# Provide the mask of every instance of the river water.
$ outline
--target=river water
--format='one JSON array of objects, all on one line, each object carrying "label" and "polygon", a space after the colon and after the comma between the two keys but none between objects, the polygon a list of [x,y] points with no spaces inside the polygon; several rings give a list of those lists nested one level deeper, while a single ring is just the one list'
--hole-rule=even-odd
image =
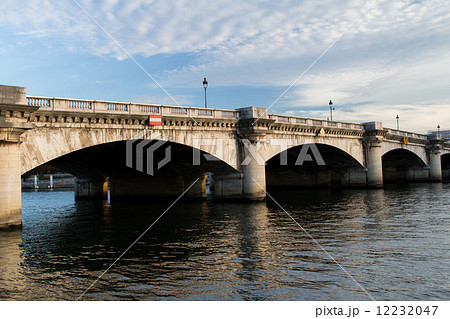
[{"label": "river water", "polygon": [[[260,203],[219,203],[212,201],[197,203],[180,202],[171,208],[80,300],[370,300],[369,294],[376,300],[450,300],[450,253],[449,249],[450,215],[450,184],[415,184],[389,187],[381,190],[303,190],[270,192],[283,208],[270,200]],[[23,192],[23,230],[0,233],[0,300],[76,300],[134,241],[171,203],[141,203],[75,202],[73,192]],[[287,212],[360,284],[361,288],[288,216]]]}]

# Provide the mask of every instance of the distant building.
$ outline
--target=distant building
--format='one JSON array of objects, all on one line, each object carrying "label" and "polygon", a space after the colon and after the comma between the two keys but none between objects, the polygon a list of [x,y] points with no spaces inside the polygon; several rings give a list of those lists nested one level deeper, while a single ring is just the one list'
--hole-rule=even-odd
[{"label": "distant building", "polygon": [[450,130],[440,130],[438,134],[438,131],[432,130],[434,131],[429,131],[429,134],[427,135],[437,136],[439,133],[439,137],[442,139],[450,139]]}]

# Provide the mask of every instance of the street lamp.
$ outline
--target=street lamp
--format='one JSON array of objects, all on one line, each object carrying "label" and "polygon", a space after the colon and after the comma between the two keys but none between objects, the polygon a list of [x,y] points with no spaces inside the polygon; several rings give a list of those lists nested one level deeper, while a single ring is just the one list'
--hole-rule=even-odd
[{"label": "street lamp", "polygon": [[399,115],[396,116],[397,126],[397,130],[399,130]]},{"label": "street lamp", "polygon": [[334,109],[332,106],[333,104],[331,100],[329,101],[330,113],[330,120],[332,121],[333,120],[332,116],[332,112]]},{"label": "street lamp", "polygon": [[437,139],[440,139],[440,125],[438,125],[437,128],[438,130]]},{"label": "street lamp", "polygon": [[204,78],[203,85],[205,92],[205,108],[207,108],[207,101],[206,90],[208,86],[208,82],[207,82],[206,78]]}]

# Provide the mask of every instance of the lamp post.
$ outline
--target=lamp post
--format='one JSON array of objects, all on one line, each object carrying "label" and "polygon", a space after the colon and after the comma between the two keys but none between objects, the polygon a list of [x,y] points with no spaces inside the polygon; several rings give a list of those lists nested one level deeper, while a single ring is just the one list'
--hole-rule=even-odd
[{"label": "lamp post", "polygon": [[399,115],[396,116],[397,126],[397,130],[399,130]]},{"label": "lamp post", "polygon": [[330,120],[332,121],[333,120],[332,116],[332,112],[334,109],[332,106],[333,104],[331,100],[329,101],[330,113]]},{"label": "lamp post", "polygon": [[440,139],[440,125],[438,125],[437,128],[438,129],[437,134],[437,139]]},{"label": "lamp post", "polygon": [[208,86],[208,82],[207,82],[206,78],[204,78],[203,85],[205,92],[205,108],[207,108],[207,99],[206,90]]}]

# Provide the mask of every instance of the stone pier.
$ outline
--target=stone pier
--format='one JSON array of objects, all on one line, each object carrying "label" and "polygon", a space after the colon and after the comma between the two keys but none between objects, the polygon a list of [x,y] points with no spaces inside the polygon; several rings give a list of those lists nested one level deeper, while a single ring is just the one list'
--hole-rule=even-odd
[{"label": "stone pier", "polygon": [[429,152],[430,160],[430,181],[435,182],[441,182],[442,180],[442,172],[441,157],[442,141],[438,140],[432,140],[431,143]]},{"label": "stone pier", "polygon": [[243,148],[243,152],[244,156],[242,157],[244,160],[242,166],[243,177],[242,181],[243,189],[243,198],[248,200],[255,201],[262,200],[266,198],[266,183],[265,166],[265,162],[258,161],[258,158],[254,158],[254,157],[249,151],[249,147],[253,148],[256,153],[260,142],[258,141],[248,141],[252,143],[251,146],[249,145]]},{"label": "stone pier", "polygon": [[26,92],[24,87],[0,86],[0,228],[20,227],[22,223],[21,212],[21,170],[20,151],[19,147],[20,137],[26,130],[34,128],[33,124],[27,123],[26,117],[38,108],[26,106]]},{"label": "stone pier", "polygon": [[106,178],[75,178],[74,182],[75,190],[75,200],[102,200],[107,199],[108,193],[108,182]]},{"label": "stone pier", "polygon": [[383,186],[383,178],[382,155],[382,151],[381,147],[383,140],[383,130],[381,122],[370,122],[368,123],[364,123],[364,127],[366,131],[365,143],[365,147],[367,174],[367,185],[370,187],[374,187],[378,188]]},{"label": "stone pier", "polygon": [[214,198],[221,200],[225,200],[242,199],[242,176],[239,172],[235,174],[223,175],[218,175],[214,174],[212,178],[213,178],[214,182]]},{"label": "stone pier", "polygon": [[0,141],[0,217],[0,227],[9,227],[21,225],[21,188],[19,152],[18,143],[10,142]]},{"label": "stone pier", "polygon": [[[182,176],[170,176],[156,177],[145,176],[141,177],[112,177],[109,179],[110,185],[110,197],[111,201],[121,200],[144,199],[153,199],[157,200],[174,199],[181,195],[188,186],[185,189],[185,183]],[[197,188],[194,187],[193,193],[196,193]]]},{"label": "stone pier", "polygon": [[238,109],[241,123],[241,127],[237,132],[240,139],[239,147],[240,159],[240,163],[242,174],[242,195],[244,199],[255,201],[264,200],[266,197],[266,177],[265,168],[266,170],[265,156],[260,153],[260,149],[264,145],[267,134],[259,129],[258,125],[267,123],[267,109],[259,107],[247,107]]}]

